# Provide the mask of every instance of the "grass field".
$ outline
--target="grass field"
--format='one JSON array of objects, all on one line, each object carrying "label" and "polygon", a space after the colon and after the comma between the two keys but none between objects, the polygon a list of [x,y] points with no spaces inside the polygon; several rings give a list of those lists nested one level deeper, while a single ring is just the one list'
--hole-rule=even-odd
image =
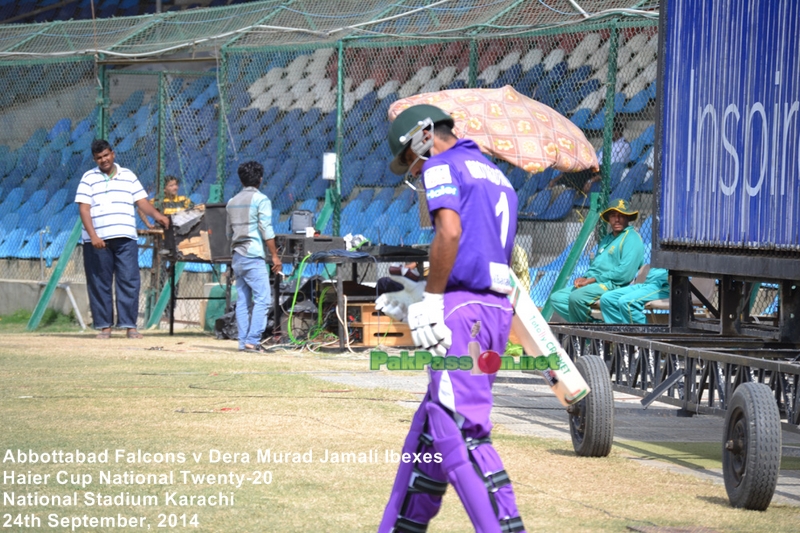
[{"label": "grass field", "polygon": [[[186,530],[224,532],[375,532],[390,490],[397,464],[385,461],[387,451],[398,452],[413,413],[398,401],[415,399],[411,394],[388,390],[345,387],[314,377],[319,372],[363,372],[368,369],[367,354],[315,354],[308,352],[281,352],[264,356],[237,352],[234,341],[220,341],[199,333],[174,336],[150,333],[141,341],[114,338],[103,342],[58,321],[31,335],[10,320],[0,321],[0,372],[4,493],[15,493],[14,505],[4,500],[3,515],[13,519],[38,516],[43,530],[70,531],[70,527],[48,528],[48,517],[146,517],[144,530]],[[569,442],[514,436],[498,425],[493,438],[511,476],[527,531],[629,531],[628,527],[702,527],[718,531],[797,531],[800,508],[774,504],[764,513],[730,509],[723,487],[694,477],[642,466],[630,457],[653,457],[699,468],[720,466],[713,447],[681,447],[627,442],[617,444],[608,459],[576,458]],[[38,454],[53,452],[109,453],[107,464],[34,464],[13,462],[31,450]],[[466,532],[472,529],[453,489],[448,489],[441,514],[430,525],[429,532]],[[77,505],[22,505],[17,498],[36,493],[40,496],[76,495]],[[8,483],[8,472],[48,475],[47,483]],[[258,463],[258,453],[284,454],[301,462]],[[322,462],[327,449],[329,460],[335,454],[361,454],[365,462]],[[221,494],[233,500],[229,505],[199,505],[199,496],[209,497]],[[157,505],[125,505],[144,495],[156,496]],[[79,527],[77,531],[112,531],[107,527]],[[109,506],[99,506],[97,493],[110,497]],[[181,507],[180,494],[196,499]],[[28,530],[11,522],[10,532]],[[120,494],[121,506],[112,499]],[[173,514],[176,526],[168,527]]]}]

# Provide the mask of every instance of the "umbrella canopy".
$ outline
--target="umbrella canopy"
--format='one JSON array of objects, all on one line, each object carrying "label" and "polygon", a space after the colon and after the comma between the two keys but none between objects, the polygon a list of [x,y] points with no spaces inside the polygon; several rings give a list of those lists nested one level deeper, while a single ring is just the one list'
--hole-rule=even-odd
[{"label": "umbrella canopy", "polygon": [[518,92],[509,85],[495,89],[456,89],[420,94],[398,100],[391,105],[388,112],[390,121],[407,108],[419,104],[430,104],[440,108],[451,115],[455,122],[454,132],[457,137],[470,139],[478,144],[482,152],[506,161],[529,172],[538,173],[550,167],[565,172],[575,172],[588,169],[599,170],[597,158],[593,147],[581,130],[568,119],[553,109]]}]

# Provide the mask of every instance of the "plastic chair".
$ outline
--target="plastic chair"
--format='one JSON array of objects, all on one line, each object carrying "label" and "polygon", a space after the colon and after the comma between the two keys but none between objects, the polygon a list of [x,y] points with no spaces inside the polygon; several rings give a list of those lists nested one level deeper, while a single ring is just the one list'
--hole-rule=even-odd
[{"label": "plastic chair", "polygon": [[547,209],[540,215],[536,218],[540,220],[560,220],[566,217],[572,209],[574,200],[577,193],[574,189],[566,188],[555,198]]},{"label": "plastic chair", "polygon": [[524,208],[524,213],[535,218],[545,212],[550,203],[552,191],[549,189],[544,189],[535,194]]}]

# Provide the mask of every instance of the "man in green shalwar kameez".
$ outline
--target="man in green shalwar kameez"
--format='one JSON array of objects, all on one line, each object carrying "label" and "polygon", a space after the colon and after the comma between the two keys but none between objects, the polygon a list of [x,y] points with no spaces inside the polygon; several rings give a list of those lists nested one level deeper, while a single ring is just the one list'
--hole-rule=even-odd
[{"label": "man in green shalwar kameez", "polygon": [[607,292],[630,284],[643,264],[644,246],[641,238],[634,228],[629,224],[637,219],[639,211],[633,211],[628,202],[623,199],[612,200],[606,211],[601,212],[601,217],[609,224],[610,232],[599,242],[597,255],[584,275],[576,279],[573,287],[567,287],[551,294],[550,301],[555,311],[568,322],[591,322],[591,305]]}]

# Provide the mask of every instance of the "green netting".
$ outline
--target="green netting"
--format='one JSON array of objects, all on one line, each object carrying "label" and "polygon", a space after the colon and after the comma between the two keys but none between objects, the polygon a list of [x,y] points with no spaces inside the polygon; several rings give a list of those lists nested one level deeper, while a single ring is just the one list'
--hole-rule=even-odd
[{"label": "green netting", "polygon": [[22,60],[35,56],[102,54],[106,57],[124,57],[131,58],[163,56],[178,53],[192,55],[211,53],[226,46],[274,47],[280,45],[315,45],[337,42],[343,39],[393,37],[400,35],[427,37],[460,38],[470,35],[508,35],[603,20],[611,16],[655,18],[658,2],[625,0],[552,0],[545,2],[518,0],[485,1],[480,0],[338,0],[334,2],[314,0],[268,0],[215,8],[196,9],[145,16],[21,25],[0,25],[0,56]]},{"label": "green netting", "polygon": [[[604,199],[625,197],[640,211],[641,234],[649,241],[652,218],[652,147],[654,138],[657,31],[654,2],[622,1],[400,1],[368,0],[329,2],[299,0],[257,2],[154,16],[0,27],[0,162],[3,213],[23,213],[27,225],[0,218],[20,242],[6,246],[17,258],[58,257],[57,247],[41,249],[38,232],[77,215],[69,205],[79,176],[92,165],[89,143],[94,136],[105,135],[116,149],[118,162],[134,170],[152,198],[160,195],[165,175],[179,177],[181,193],[205,202],[217,184],[225,202],[241,188],[235,168],[253,158],[266,166],[265,192],[273,201],[275,230],[288,233],[292,210],[320,211],[328,187],[334,187],[334,216],[323,232],[331,234],[361,233],[372,241],[390,244],[429,243],[433,233],[418,194],[388,170],[387,113],[390,103],[413,94],[453,88],[511,86],[563,113],[582,129],[596,150],[612,154],[603,160],[599,181],[591,183],[591,176],[563,176],[551,170],[533,176],[500,162],[516,189],[520,200],[518,244],[526,254],[536,302],[543,305],[587,214],[588,194],[597,191]],[[182,295],[200,296],[210,275],[191,265],[182,281]],[[322,155],[328,151],[338,154],[337,180],[322,180]],[[54,216],[19,209],[38,190]],[[585,270],[602,229],[584,246],[574,276]],[[160,274],[143,283],[143,298],[151,302],[164,279]],[[755,308],[768,311],[775,294],[762,287]],[[142,268],[157,268],[157,257],[143,249]],[[37,268],[25,268],[23,276],[41,275]]]}]

